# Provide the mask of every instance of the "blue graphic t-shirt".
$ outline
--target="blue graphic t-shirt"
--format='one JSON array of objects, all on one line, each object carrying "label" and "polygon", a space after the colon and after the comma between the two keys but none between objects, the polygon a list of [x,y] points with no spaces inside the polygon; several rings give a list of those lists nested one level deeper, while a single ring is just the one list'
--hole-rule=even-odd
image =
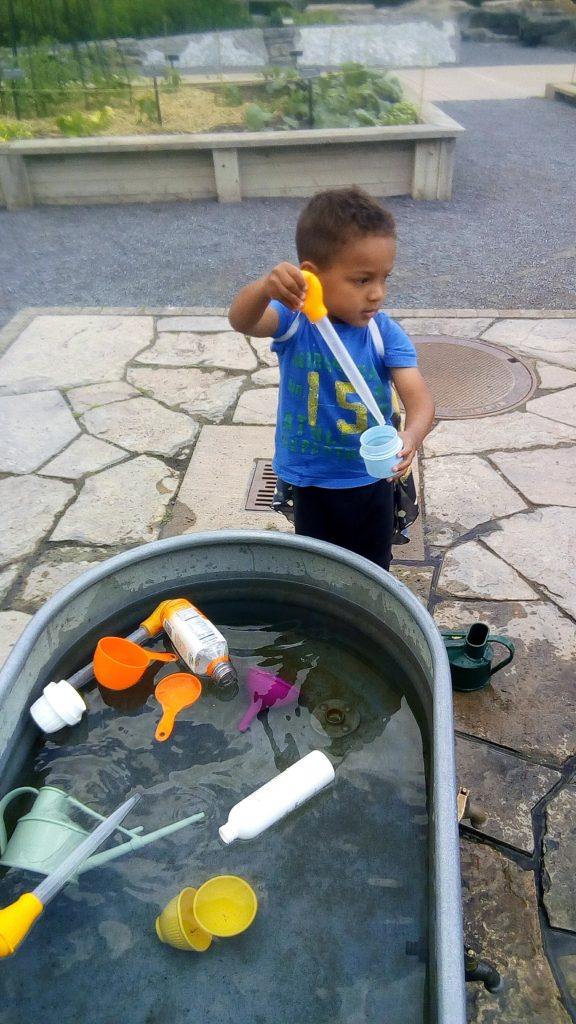
[{"label": "blue graphic t-shirt", "polygon": [[[343,488],[373,484],[375,479],[368,475],[359,452],[359,435],[375,422],[315,326],[302,314],[295,314],[276,300],[272,304],[280,319],[271,347],[278,356],[280,371],[280,385],[273,468],[279,478],[294,485]],[[416,351],[407,334],[383,312],[375,317],[384,345],[384,357],[377,352],[368,327],[355,327],[338,321],[333,325],[372,392],[389,424],[392,413],[390,368],[417,366]]]}]

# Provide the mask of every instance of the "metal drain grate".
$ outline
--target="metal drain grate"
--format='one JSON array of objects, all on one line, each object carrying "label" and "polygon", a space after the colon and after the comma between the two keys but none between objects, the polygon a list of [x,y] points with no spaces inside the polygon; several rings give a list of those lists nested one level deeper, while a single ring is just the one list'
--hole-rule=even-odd
[{"label": "metal drain grate", "polygon": [[244,508],[248,511],[265,512],[270,510],[276,484],[276,477],[272,469],[271,460],[256,459]]},{"label": "metal drain grate", "polygon": [[514,408],[526,401],[536,388],[536,380],[526,365],[506,351],[478,341],[442,336],[411,336],[418,350],[419,366],[436,402],[436,416],[441,419],[480,417],[497,413]]}]

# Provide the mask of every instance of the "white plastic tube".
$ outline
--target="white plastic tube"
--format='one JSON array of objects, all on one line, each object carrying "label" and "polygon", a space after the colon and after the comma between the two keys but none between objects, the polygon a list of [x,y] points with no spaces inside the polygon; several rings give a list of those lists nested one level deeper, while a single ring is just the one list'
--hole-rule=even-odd
[{"label": "white plastic tube", "polygon": [[219,834],[222,841],[228,845],[237,839],[249,839],[255,837],[310,798],[316,793],[334,780],[335,775],[333,765],[322,751],[313,751],[231,808],[226,825],[219,827]]}]

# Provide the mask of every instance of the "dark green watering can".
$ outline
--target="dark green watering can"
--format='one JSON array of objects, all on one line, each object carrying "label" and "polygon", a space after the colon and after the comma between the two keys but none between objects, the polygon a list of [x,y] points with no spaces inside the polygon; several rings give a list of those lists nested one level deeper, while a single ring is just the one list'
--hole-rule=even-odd
[{"label": "dark green watering can", "polygon": [[[489,627],[484,623],[476,622],[465,631],[441,631],[449,659],[453,689],[459,691],[471,691],[479,689],[487,685],[492,675],[511,662],[514,656],[515,650],[513,642],[506,637],[489,634]],[[508,656],[493,666],[493,650],[491,644],[500,644],[508,649]]]}]

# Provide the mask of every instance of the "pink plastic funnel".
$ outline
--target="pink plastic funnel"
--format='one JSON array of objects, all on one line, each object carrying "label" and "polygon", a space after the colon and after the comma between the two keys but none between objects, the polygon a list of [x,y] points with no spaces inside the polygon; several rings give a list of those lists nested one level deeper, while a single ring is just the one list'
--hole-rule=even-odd
[{"label": "pink plastic funnel", "polygon": [[247,679],[247,685],[248,691],[252,698],[252,704],[241,720],[238,727],[241,732],[246,731],[253,719],[261,711],[276,705],[286,705],[297,702],[300,690],[300,686],[292,685],[281,678],[271,674],[261,667],[253,666],[248,670]]}]

